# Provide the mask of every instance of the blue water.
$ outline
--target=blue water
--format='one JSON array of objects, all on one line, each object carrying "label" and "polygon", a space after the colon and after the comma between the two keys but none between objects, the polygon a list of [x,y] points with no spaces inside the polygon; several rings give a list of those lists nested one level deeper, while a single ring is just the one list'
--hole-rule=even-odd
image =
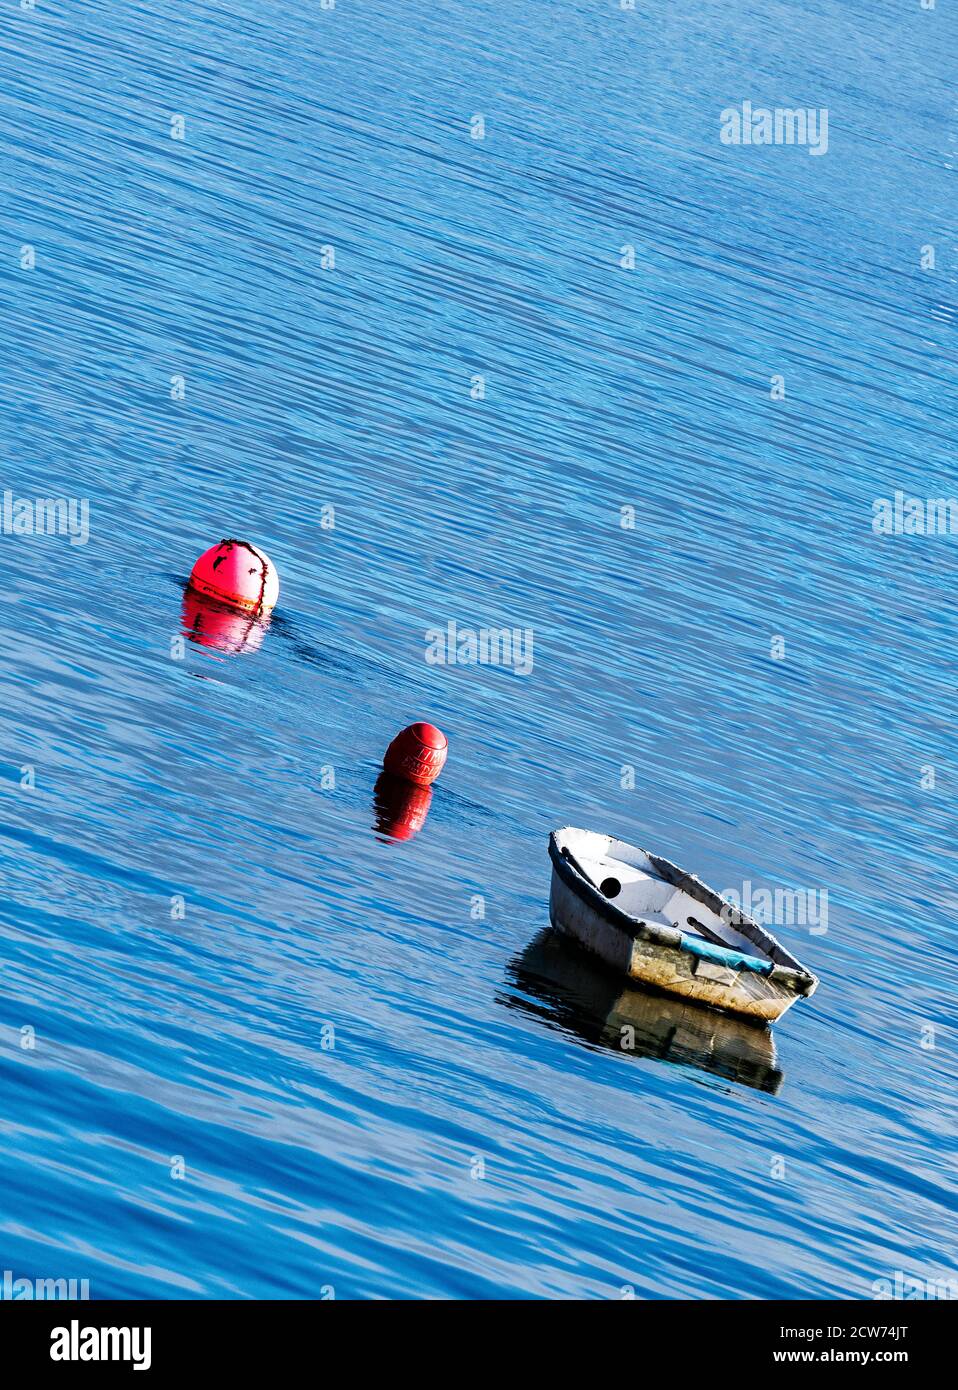
[{"label": "blue water", "polygon": [[[281,3],[41,1],[0,15],[2,485],[16,496],[87,499],[90,540],[1,534],[6,602],[1,611],[0,1266],[23,1278],[88,1277],[92,1296],[576,1297],[871,1297],[876,1278],[955,1276],[955,636],[956,538],[873,534],[876,497],[955,495],[955,14],[891,0],[638,0],[633,12],[610,0]],[[628,999],[548,939],[548,830],[563,823],[610,830],[665,854],[724,891],[745,882],[829,892],[828,931],[783,925],[776,932],[823,982],[775,1028],[775,1054],[742,1069],[720,1021]],[[283,584],[275,622],[239,656],[182,638],[182,587],[197,554],[225,535],[249,536],[275,560]],[[416,717],[447,731],[451,755],[419,835],[396,841],[375,828],[374,784],[385,744]],[[723,146],[719,111],[742,103],[829,108],[829,151]],[[533,629],[534,671],[425,662],[425,630],[448,623]],[[628,1009],[645,1021],[632,1055],[608,1043]]]}]

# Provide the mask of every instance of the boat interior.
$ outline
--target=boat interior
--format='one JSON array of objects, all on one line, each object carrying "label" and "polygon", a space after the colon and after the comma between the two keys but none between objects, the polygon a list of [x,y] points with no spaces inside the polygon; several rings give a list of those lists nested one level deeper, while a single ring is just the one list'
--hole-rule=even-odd
[{"label": "boat interior", "polygon": [[728,921],[689,893],[677,888],[662,877],[646,854],[629,844],[594,832],[566,830],[558,833],[559,850],[564,851],[585,877],[612,903],[630,916],[650,924],[670,926],[753,956],[766,954]]}]

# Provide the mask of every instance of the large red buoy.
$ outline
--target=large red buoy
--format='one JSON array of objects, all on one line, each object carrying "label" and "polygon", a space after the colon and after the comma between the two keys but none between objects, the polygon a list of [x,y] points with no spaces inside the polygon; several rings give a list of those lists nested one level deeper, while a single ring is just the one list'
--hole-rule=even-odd
[{"label": "large red buoy", "polygon": [[278,601],[279,581],[275,567],[265,553],[244,540],[228,538],[203,553],[195,563],[190,578],[190,586],[198,592],[225,604],[259,615],[270,611]]},{"label": "large red buoy", "polygon": [[400,732],[391,742],[384,757],[383,766],[387,772],[423,787],[428,786],[437,779],[445,763],[448,751],[448,741],[438,728],[429,723],[418,722]]}]

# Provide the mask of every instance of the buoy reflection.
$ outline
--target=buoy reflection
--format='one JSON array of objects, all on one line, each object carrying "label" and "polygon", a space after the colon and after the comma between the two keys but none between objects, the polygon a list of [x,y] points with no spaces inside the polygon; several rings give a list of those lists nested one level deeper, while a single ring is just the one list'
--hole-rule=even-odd
[{"label": "buoy reflection", "polygon": [[199,594],[189,587],[183,595],[182,624],[184,634],[194,643],[230,655],[249,654],[259,650],[269,625],[269,616],[256,617],[251,613],[226,607]]},{"label": "buoy reflection", "polygon": [[424,826],[432,799],[432,787],[415,785],[383,771],[377,779],[373,792],[375,818],[374,827],[381,834],[393,840],[409,840]]}]

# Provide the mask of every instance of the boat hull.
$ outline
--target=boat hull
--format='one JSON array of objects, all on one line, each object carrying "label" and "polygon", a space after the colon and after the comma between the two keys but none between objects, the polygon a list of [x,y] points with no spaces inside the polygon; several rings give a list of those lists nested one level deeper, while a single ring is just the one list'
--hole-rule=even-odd
[{"label": "boat hull", "polygon": [[585,901],[576,887],[565,880],[557,866],[553,866],[549,916],[555,928],[578,942],[613,969],[635,981],[725,1012],[772,1024],[802,995],[786,981],[746,971],[737,971],[700,958],[681,946],[657,939],[663,933],[650,933],[647,937],[614,919],[618,914],[603,911],[600,905]]}]

